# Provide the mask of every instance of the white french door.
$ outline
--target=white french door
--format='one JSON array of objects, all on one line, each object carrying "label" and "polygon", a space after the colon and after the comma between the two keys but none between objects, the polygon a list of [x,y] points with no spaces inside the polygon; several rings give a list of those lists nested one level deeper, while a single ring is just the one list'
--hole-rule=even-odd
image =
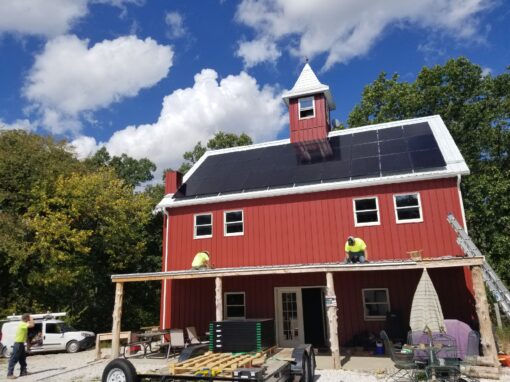
[{"label": "white french door", "polygon": [[279,347],[292,347],[304,343],[304,331],[302,305],[302,301],[301,288],[276,288],[277,308],[277,323],[278,331],[277,335]]}]

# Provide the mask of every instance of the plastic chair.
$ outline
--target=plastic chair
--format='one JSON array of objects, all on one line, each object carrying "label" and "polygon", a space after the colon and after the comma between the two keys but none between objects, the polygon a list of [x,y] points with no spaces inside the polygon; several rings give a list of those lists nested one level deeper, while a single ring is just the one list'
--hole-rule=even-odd
[{"label": "plastic chair", "polygon": [[169,334],[170,341],[169,344],[167,354],[167,359],[169,358],[171,351],[173,355],[185,348],[187,345],[184,338],[184,333],[183,329],[170,329]]},{"label": "plastic chair", "polygon": [[186,327],[186,330],[188,338],[189,343],[193,345],[196,344],[202,344],[209,343],[209,341],[201,341],[197,335],[196,329],[193,325],[192,327]]},{"label": "plastic chair", "polygon": [[415,381],[416,372],[418,369],[418,365],[414,361],[413,354],[409,354],[397,353],[396,349],[393,344],[390,340],[386,332],[384,330],[380,332],[380,336],[384,343],[386,351],[390,356],[391,360],[392,360],[397,371],[391,375],[387,377],[386,381],[400,381],[404,378],[408,378]]}]

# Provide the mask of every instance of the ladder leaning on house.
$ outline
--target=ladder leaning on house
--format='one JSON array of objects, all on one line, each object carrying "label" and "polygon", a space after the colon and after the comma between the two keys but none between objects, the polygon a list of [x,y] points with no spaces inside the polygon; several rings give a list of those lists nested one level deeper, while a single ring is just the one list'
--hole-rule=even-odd
[{"label": "ladder leaning on house", "polygon": [[[510,292],[501,281],[486,259],[483,266],[483,275],[485,283],[499,305],[504,314],[510,319]],[[481,256],[483,255],[459,223],[454,216],[450,213],[447,218],[448,221],[456,233],[457,235],[457,242],[467,256]]]}]

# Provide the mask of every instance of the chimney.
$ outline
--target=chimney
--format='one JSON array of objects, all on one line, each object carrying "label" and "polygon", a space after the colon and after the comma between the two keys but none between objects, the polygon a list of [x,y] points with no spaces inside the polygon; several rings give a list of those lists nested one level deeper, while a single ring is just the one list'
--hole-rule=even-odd
[{"label": "chimney", "polygon": [[330,129],[330,111],[336,108],[335,104],[328,86],[321,83],[316,76],[309,64],[306,63],[301,73],[294,86],[290,91],[283,95],[283,99],[287,106],[289,111],[290,133],[290,142],[299,144],[326,140]]},{"label": "chimney", "polygon": [[173,194],[178,190],[182,183],[182,173],[172,170],[168,170],[165,174],[165,194]]}]

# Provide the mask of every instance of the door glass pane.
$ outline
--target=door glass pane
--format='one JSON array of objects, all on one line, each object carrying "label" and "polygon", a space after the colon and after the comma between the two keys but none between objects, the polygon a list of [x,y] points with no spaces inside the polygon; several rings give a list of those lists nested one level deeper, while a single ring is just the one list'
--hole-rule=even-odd
[{"label": "door glass pane", "polygon": [[283,336],[285,340],[290,340],[294,339],[294,337],[299,335],[297,327],[297,297],[295,292],[283,292],[281,296],[282,300],[282,308],[283,330]]}]

